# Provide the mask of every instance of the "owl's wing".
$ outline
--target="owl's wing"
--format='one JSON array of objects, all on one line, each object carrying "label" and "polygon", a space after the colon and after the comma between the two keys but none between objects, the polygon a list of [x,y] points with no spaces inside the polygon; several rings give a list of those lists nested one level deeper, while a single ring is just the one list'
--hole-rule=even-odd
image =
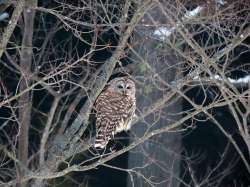
[{"label": "owl's wing", "polygon": [[106,116],[105,115],[101,115],[97,117],[96,128],[96,136],[95,145],[93,145],[97,148],[104,148],[108,143],[110,139],[112,139],[115,133],[115,130],[116,128],[119,124],[120,119],[118,119],[114,118],[110,119]]},{"label": "owl's wing", "polygon": [[135,115],[136,105],[133,103],[131,108],[130,109],[128,113],[127,118],[125,124],[126,122],[125,127],[125,129],[123,130],[127,131],[131,129],[132,122],[134,118]]}]

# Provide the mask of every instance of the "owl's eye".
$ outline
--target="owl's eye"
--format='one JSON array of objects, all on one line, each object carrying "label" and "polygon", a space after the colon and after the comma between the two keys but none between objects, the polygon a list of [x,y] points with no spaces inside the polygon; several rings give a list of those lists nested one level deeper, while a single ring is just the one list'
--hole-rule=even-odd
[{"label": "owl's eye", "polygon": [[124,87],[121,85],[116,86],[120,89],[122,89]]},{"label": "owl's eye", "polygon": [[128,86],[127,89],[131,89],[131,86]]}]

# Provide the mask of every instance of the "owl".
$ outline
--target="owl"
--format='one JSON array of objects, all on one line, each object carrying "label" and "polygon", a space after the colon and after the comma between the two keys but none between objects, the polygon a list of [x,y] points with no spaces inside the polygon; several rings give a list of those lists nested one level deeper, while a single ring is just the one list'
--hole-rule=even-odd
[{"label": "owl", "polygon": [[135,84],[131,78],[127,77],[120,77],[111,80],[107,85],[102,93],[100,94],[95,102],[94,107],[96,111],[96,131],[95,148],[104,148],[108,144],[109,140],[113,138],[116,133],[129,130],[131,126],[131,121],[135,114],[136,104],[135,92],[136,92]]}]

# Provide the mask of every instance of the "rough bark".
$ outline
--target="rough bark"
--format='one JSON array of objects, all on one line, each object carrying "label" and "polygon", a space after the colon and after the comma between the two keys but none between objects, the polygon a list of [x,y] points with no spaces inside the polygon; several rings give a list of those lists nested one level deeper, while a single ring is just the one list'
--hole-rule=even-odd
[{"label": "rough bark", "polygon": [[[19,119],[19,124],[18,147],[18,158],[21,164],[19,167],[18,177],[20,181],[24,175],[26,174],[28,165],[28,156],[29,134],[29,130],[31,121],[32,99],[32,92],[27,92],[21,96],[18,101],[19,105],[19,111],[18,109]],[[32,6],[36,5],[36,1],[27,0],[24,11],[24,29],[22,43],[21,53],[20,66],[22,73],[20,80],[20,84],[19,91],[21,92],[29,87],[30,83],[29,76],[31,76],[32,53],[32,49],[33,27],[34,23],[35,11],[31,9],[31,5]],[[26,187],[26,183],[19,183],[17,185],[22,187]]]}]

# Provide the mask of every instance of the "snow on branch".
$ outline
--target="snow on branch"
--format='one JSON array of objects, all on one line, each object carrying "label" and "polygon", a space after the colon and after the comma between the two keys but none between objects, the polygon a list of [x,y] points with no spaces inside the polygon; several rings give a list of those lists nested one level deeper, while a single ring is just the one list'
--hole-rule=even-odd
[{"label": "snow on branch", "polygon": [[203,7],[199,6],[197,7],[191,11],[188,11],[183,17],[180,22],[177,23],[176,26],[174,26],[170,28],[164,27],[160,27],[155,30],[153,34],[153,35],[158,37],[162,40],[166,39],[168,37],[175,31],[177,27],[181,26],[182,24],[181,22],[188,19],[191,19],[199,14],[203,9]]}]

